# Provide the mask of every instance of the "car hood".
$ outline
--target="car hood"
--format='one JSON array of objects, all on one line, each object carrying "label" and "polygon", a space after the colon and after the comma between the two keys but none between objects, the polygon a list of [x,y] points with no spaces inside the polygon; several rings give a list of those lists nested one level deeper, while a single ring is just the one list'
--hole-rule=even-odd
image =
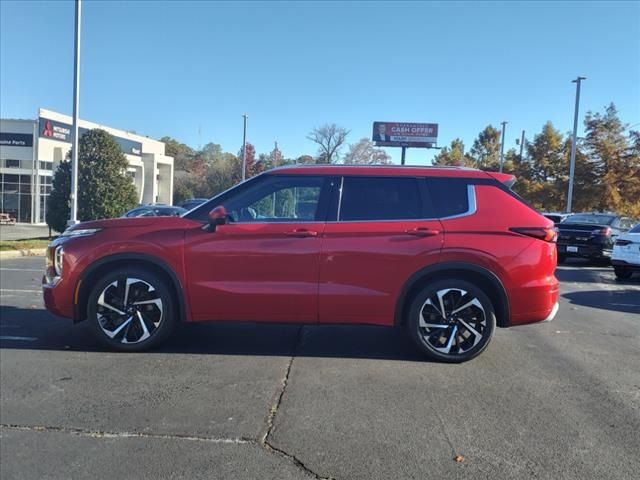
[{"label": "car hood", "polygon": [[195,222],[181,217],[171,216],[161,216],[157,217],[144,217],[118,218],[102,220],[89,221],[83,222],[72,227],[71,230],[82,229],[90,229],[97,228],[101,229],[124,228],[156,227],[169,228],[175,228],[192,226]]}]

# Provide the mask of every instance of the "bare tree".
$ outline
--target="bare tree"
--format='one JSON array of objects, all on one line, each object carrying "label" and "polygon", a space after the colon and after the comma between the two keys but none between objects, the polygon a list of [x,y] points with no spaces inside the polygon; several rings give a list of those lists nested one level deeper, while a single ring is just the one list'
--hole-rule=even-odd
[{"label": "bare tree", "polygon": [[369,165],[382,164],[382,165],[391,163],[391,157],[382,148],[375,148],[374,143],[367,138],[362,138],[358,143],[350,145],[349,152],[345,155],[344,162],[347,164],[362,164]]},{"label": "bare tree", "polygon": [[344,143],[349,132],[350,131],[335,124],[326,124],[320,127],[317,127],[306,137],[319,145],[319,153],[316,163],[332,163],[336,161],[340,149]]}]

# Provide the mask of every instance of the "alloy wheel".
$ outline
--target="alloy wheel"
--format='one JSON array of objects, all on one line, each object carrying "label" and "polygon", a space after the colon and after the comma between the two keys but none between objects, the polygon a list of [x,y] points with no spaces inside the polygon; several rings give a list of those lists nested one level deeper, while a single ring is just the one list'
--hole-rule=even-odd
[{"label": "alloy wheel", "polygon": [[139,278],[123,277],[107,285],[98,297],[96,308],[98,324],[103,333],[109,338],[124,344],[133,344],[142,342],[150,338],[159,327],[163,319],[163,304],[159,294],[151,284]]},{"label": "alloy wheel", "polygon": [[448,355],[458,355],[466,353],[478,345],[485,335],[490,335],[492,331],[488,328],[486,312],[481,302],[474,296],[461,288],[448,288],[437,291],[425,301],[419,311],[418,327],[421,340],[430,348],[440,353]]}]

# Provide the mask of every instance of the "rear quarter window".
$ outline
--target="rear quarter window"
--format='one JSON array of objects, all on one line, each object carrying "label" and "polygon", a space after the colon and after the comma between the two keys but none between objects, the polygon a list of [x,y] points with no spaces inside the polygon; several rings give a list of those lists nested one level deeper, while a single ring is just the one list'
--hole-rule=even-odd
[{"label": "rear quarter window", "polygon": [[470,210],[468,188],[468,181],[464,179],[448,178],[428,178],[427,183],[428,191],[432,201],[434,216],[438,218],[448,217],[465,214]]}]

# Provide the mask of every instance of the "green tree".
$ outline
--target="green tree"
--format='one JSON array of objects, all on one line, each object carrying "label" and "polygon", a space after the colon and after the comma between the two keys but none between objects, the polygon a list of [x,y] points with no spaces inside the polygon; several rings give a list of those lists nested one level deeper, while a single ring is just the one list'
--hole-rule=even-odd
[{"label": "green tree", "polygon": [[477,167],[483,170],[495,171],[499,170],[500,149],[501,139],[501,132],[490,124],[478,135],[471,149],[470,156]]},{"label": "green tree", "polygon": [[174,158],[174,170],[178,171],[181,170],[189,170],[191,162],[192,162],[196,152],[190,147],[166,135],[159,140],[165,144],[165,153],[166,155]]},{"label": "green tree", "polygon": [[113,137],[105,131],[100,129],[94,129],[87,132],[80,138],[78,172],[79,181],[78,198],[78,214],[81,221],[118,217],[138,204],[138,195],[131,179],[127,174],[128,162],[120,147]]},{"label": "green tree", "polygon": [[639,161],[637,153],[633,154],[632,138],[625,136],[626,127],[619,118],[615,105],[611,103],[605,109],[604,114],[588,112],[585,119],[585,138],[584,143],[588,156],[594,164],[602,183],[602,197],[598,207],[603,210],[612,210],[620,213],[633,215],[640,212],[640,200],[637,195],[639,189],[638,168]]},{"label": "green tree", "polygon": [[[117,217],[126,211],[136,206],[138,202],[138,195],[130,177],[126,173],[128,162],[114,138],[104,130],[92,129],[81,136],[79,143],[78,174],[78,219],[84,221]],[[57,231],[63,231],[70,214],[69,207],[71,167],[68,160],[60,163],[55,172],[47,217],[47,224]]]},{"label": "green tree", "polygon": [[532,180],[540,182],[551,182],[568,178],[568,165],[564,153],[564,140],[562,134],[555,128],[551,122],[547,122],[543,127],[542,132],[534,137],[533,141],[527,144],[527,149],[531,170]]},{"label": "green tree", "polygon": [[70,218],[71,163],[67,160],[63,160],[58,166],[53,176],[51,193],[48,199],[46,215],[46,222],[51,229],[62,233],[66,228],[67,222]]},{"label": "green tree", "polygon": [[456,166],[475,167],[475,163],[472,157],[464,154],[464,143],[459,137],[451,141],[450,147],[445,147],[440,150],[438,154],[434,157],[433,162],[434,165],[443,166]]}]

